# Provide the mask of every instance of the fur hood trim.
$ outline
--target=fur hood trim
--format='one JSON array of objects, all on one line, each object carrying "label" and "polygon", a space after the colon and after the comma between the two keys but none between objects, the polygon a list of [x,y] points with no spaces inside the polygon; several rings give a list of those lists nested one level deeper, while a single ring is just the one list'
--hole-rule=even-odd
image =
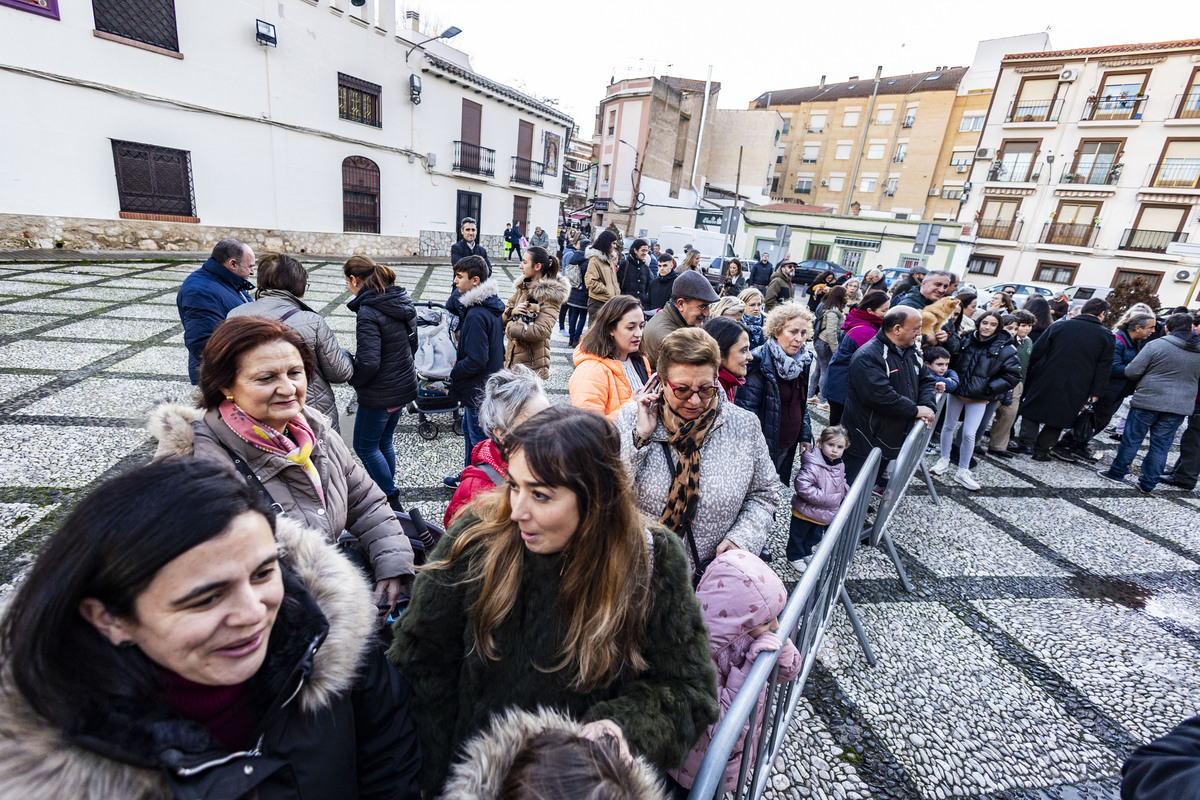
[{"label": "fur hood trim", "polygon": [[[0,670],[0,739],[6,743],[0,751],[0,797],[132,798],[138,800],[168,800],[174,796],[160,770],[139,767],[104,756],[75,744],[35,712],[14,686],[7,665]],[[373,639],[375,611],[365,578],[320,535],[285,516],[276,520],[276,535],[283,562],[308,590],[329,623],[328,634],[314,656],[312,670],[296,701],[305,713],[312,714],[329,705],[336,695],[349,691]]]},{"label": "fur hood trim", "polygon": [[514,282],[514,293],[521,290],[522,285],[526,287],[528,300],[540,304],[551,302],[560,306],[566,300],[570,293],[571,287],[567,279],[561,276],[554,277],[540,277],[526,283],[524,279]]},{"label": "fur hood trim", "polygon": [[498,297],[498,286],[494,278],[489,278],[478,286],[460,295],[459,300],[464,307],[467,307],[479,304],[490,297]]},{"label": "fur hood trim", "polygon": [[195,433],[192,424],[203,419],[205,410],[172,402],[158,404],[150,413],[147,424],[147,431],[158,443],[155,458],[170,456],[183,457],[194,455]]},{"label": "fur hood trim", "polygon": [[[490,727],[470,740],[462,749],[462,757],[453,768],[441,800],[493,800],[497,798],[516,758],[535,736],[547,730],[560,729],[578,736],[584,725],[554,710],[540,708],[533,712],[513,708],[493,716]],[[640,800],[666,800],[666,796],[653,768],[641,756],[636,756],[632,765],[628,767],[634,797]]]},{"label": "fur hood trim", "polygon": [[585,258],[596,258],[606,263],[610,263],[610,257],[597,249],[592,247],[588,247],[585,252]]}]

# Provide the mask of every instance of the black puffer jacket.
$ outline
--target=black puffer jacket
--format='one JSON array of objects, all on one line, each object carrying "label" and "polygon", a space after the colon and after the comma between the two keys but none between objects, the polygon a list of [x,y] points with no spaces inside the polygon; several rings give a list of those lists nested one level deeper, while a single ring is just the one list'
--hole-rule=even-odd
[{"label": "black puffer jacket", "polygon": [[1001,330],[988,339],[980,341],[977,329],[961,339],[960,348],[951,358],[951,368],[957,372],[960,382],[956,395],[967,399],[991,401],[1001,397],[1016,386],[1022,376],[1020,364],[1013,338],[1008,332]]},{"label": "black puffer jacket", "polygon": [[57,729],[36,713],[6,679],[0,684],[0,798],[136,798],[140,800],[334,800],[348,797],[394,800],[418,800],[417,782],[421,759],[409,706],[411,689],[386,661],[375,634],[377,623],[369,589],[353,565],[315,532],[304,529],[284,515],[276,521],[284,583],[284,599],[270,635],[266,660],[248,685],[259,722],[246,750],[230,753],[202,727],[161,706],[148,711],[139,706],[98,708],[94,723],[72,735]]},{"label": "black puffer jacket", "polygon": [[382,295],[362,291],[348,303],[348,308],[357,314],[357,345],[354,374],[349,383],[356,388],[359,404],[369,408],[392,408],[405,405],[417,397],[417,380],[413,358],[418,345],[415,323],[416,310],[404,288],[390,285]]},{"label": "black puffer jacket", "polygon": [[648,308],[648,288],[651,277],[648,263],[635,258],[632,253],[628,253],[617,267],[617,278],[622,294],[626,294],[637,298],[644,308]]}]

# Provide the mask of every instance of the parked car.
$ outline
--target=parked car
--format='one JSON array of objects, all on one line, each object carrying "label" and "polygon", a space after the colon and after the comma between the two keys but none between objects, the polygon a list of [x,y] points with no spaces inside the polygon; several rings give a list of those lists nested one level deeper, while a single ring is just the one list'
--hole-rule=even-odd
[{"label": "parked car", "polygon": [[884,279],[889,290],[898,282],[909,276],[910,268],[886,268],[882,270]]},{"label": "parked car", "polygon": [[794,284],[801,284],[809,287],[817,275],[826,270],[830,270],[834,272],[835,277],[839,280],[851,273],[843,267],[833,262],[817,259],[809,259],[798,263],[792,278]]},{"label": "parked car", "polygon": [[1069,313],[1076,313],[1087,300],[1095,298],[1105,299],[1113,290],[1109,287],[1082,285],[1073,285],[1066,288],[1063,292],[1069,302]]},{"label": "parked car", "polygon": [[1015,306],[1019,309],[1032,294],[1039,294],[1048,300],[1054,295],[1056,290],[1042,285],[1023,283],[1009,281],[985,287],[978,293],[981,306],[986,304],[990,299],[992,295],[1001,291],[1006,287],[1012,287],[1016,289],[1012,298]]}]

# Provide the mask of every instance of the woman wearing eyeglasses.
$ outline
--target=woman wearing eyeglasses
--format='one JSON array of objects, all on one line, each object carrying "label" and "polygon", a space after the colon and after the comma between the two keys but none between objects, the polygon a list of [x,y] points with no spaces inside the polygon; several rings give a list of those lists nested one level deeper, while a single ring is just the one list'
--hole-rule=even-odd
[{"label": "woman wearing eyeglasses", "polygon": [[805,343],[812,330],[812,314],[801,303],[787,302],[775,307],[767,316],[764,327],[766,343],[752,352],[753,358],[744,385],[736,396],[736,404],[757,416],[769,450],[771,461],[778,468],[779,481],[789,486],[797,448],[811,449],[812,436],[806,400],[811,353],[805,349]]},{"label": "woman wearing eyeglasses", "polygon": [[658,355],[656,376],[621,409],[615,422],[640,509],[682,537],[695,580],[715,555],[737,547],[758,555],[765,544],[779,499],[774,467],[755,417],[729,402],[719,385],[720,352],[715,339],[700,328],[683,328],[664,338]]}]

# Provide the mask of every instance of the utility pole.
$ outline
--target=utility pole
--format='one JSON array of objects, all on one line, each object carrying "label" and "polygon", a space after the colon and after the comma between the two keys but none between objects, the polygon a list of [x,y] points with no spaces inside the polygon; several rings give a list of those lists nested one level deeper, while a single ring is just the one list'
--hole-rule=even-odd
[{"label": "utility pole", "polygon": [[849,215],[861,162],[870,128],[882,71],[881,64],[877,70],[862,139],[855,163],[850,187],[848,192],[844,214]]},{"label": "utility pole", "polygon": [[635,163],[637,166],[637,173],[633,186],[628,219],[626,229],[626,236],[632,236],[634,224],[637,214],[637,209],[640,186],[640,182],[645,161],[649,148],[652,133],[652,129],[647,125],[647,131],[645,143],[640,158],[640,165],[637,160],[635,150]]}]

